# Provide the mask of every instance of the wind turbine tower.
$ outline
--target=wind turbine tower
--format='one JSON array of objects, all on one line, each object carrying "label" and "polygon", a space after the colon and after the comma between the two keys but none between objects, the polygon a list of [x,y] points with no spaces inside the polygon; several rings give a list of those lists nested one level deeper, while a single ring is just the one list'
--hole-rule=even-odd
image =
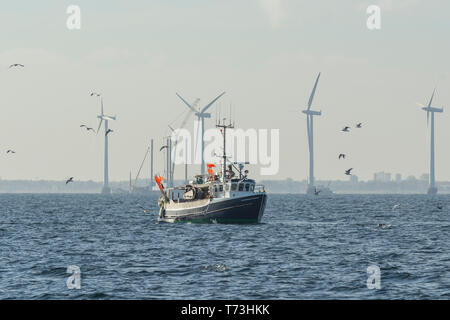
[{"label": "wind turbine tower", "polygon": [[432,103],[435,93],[435,89],[434,89],[428,105],[426,106],[421,105],[423,110],[427,112],[427,124],[430,118],[430,112],[431,114],[431,129],[430,140],[431,138],[430,145],[430,173],[429,182],[428,195],[433,195],[437,194],[437,188],[435,184],[435,147],[434,124],[434,114],[435,112],[439,113],[443,113],[443,108],[432,107]]},{"label": "wind turbine tower", "polygon": [[[200,135],[201,151],[201,174],[204,175],[205,173],[204,149],[204,119],[209,117],[210,119],[211,115],[210,113],[206,113],[207,109],[211,107],[217,100],[225,94],[225,92],[223,92],[208,104],[201,109],[196,110],[195,108],[184,99],[177,93],[176,94],[195,114],[197,116],[198,120],[200,123],[201,137]],[[198,143],[198,131],[196,134],[196,140]]]},{"label": "wind turbine tower", "polygon": [[99,119],[99,125],[97,130],[97,134],[99,132],[103,122],[104,120],[104,130],[105,132],[104,136],[105,140],[104,149],[104,184],[101,193],[104,194],[110,194],[111,192],[109,185],[108,153],[108,125],[110,120],[116,120],[116,116],[112,116],[106,115],[104,114],[103,99],[101,96],[101,114],[96,117]]},{"label": "wind turbine tower", "polygon": [[307,115],[307,133],[309,149],[309,180],[307,190],[307,195],[314,195],[316,190],[315,186],[314,173],[314,167],[313,132],[313,116],[321,116],[321,111],[315,111],[311,110],[311,107],[314,97],[317,86],[321,73],[319,73],[317,77],[312,91],[308,103],[307,108],[308,109],[301,111]]}]

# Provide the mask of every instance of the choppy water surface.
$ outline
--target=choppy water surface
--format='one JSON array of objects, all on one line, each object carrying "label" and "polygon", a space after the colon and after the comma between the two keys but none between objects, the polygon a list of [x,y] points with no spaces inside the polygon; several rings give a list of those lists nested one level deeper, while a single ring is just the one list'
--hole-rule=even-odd
[{"label": "choppy water surface", "polygon": [[[301,195],[270,195],[263,222],[257,225],[236,225],[156,224],[156,196],[102,195],[24,195],[0,195],[0,298],[25,299],[142,299],[362,299],[381,298],[410,299],[450,299],[450,196],[441,195],[433,199],[420,195],[339,195],[328,198],[311,198]],[[81,290],[69,290],[65,284],[69,274],[65,272],[70,264],[81,267]],[[369,265],[378,265],[381,270],[381,290],[369,290],[366,285]],[[144,213],[136,204],[153,209],[153,213]],[[390,224],[390,228],[378,228],[379,223]],[[401,203],[399,208],[393,211],[392,206]]]}]

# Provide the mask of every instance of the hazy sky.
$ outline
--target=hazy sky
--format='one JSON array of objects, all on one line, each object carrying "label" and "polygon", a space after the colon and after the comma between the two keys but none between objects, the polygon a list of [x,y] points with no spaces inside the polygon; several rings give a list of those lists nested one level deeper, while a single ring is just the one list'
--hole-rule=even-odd
[{"label": "hazy sky", "polygon": [[[323,116],[315,118],[316,179],[346,179],[343,170],[352,167],[360,179],[369,179],[376,170],[419,176],[429,169],[429,137],[425,114],[415,102],[426,103],[437,84],[435,105],[447,107],[450,101],[450,2],[442,0],[427,1],[413,0],[326,1],[274,0],[135,0],[131,1],[41,0],[42,1],[1,1],[0,21],[0,177],[4,179],[64,179],[70,175],[80,179],[102,180],[103,165],[103,135],[88,134],[78,127],[82,122],[97,127],[98,101],[88,95],[92,90],[103,93],[106,113],[117,115],[118,120],[109,126],[115,130],[110,139],[110,180],[127,180],[130,169],[136,173],[150,139],[154,138],[158,150],[169,123],[174,123],[187,108],[174,96],[177,91],[191,101],[198,97],[205,103],[223,91],[228,92],[217,106],[227,107],[231,102],[236,109],[235,124],[243,128],[280,128],[280,171],[278,176],[263,177],[273,179],[306,179],[308,171],[308,155],[304,109],[318,71],[322,72],[313,109],[322,110]],[[450,108],[436,117],[436,180],[450,180]],[[371,31],[366,28],[367,8],[371,3],[381,6],[381,30]],[[68,30],[66,8],[73,4],[81,7],[81,30]],[[346,134],[339,132],[346,124],[354,128],[355,122],[363,122],[363,128]],[[24,63],[25,69],[7,69],[11,63]],[[337,161],[337,155],[342,152],[348,155],[347,161]],[[156,165],[159,172],[162,168],[162,159],[159,155]],[[16,149],[16,155],[5,155],[8,148]],[[215,124],[212,118],[206,124],[207,128]],[[253,173],[259,180],[258,171],[254,166]],[[148,175],[148,166],[142,173]],[[192,130],[192,120],[187,128]],[[181,177],[182,169],[175,175]]]}]

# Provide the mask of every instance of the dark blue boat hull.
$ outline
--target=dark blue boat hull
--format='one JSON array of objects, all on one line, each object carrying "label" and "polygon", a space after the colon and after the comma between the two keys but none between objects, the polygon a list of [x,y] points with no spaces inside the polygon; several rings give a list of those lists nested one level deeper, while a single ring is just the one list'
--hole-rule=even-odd
[{"label": "dark blue boat hull", "polygon": [[185,223],[225,223],[238,224],[259,223],[261,220],[266,206],[267,196],[265,193],[261,193],[239,198],[229,198],[219,201],[212,201],[206,205],[194,208],[188,208],[177,210],[163,210],[160,212],[159,221]]}]

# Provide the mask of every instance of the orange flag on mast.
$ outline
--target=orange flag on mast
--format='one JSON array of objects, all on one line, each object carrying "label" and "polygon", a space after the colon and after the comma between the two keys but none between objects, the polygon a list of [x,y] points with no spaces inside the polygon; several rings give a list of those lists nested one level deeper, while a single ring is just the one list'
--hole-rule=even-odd
[{"label": "orange flag on mast", "polygon": [[164,187],[161,182],[165,179],[164,178],[160,176],[159,177],[155,175],[154,178],[161,192],[164,194]]},{"label": "orange flag on mast", "polygon": [[208,167],[208,172],[210,175],[214,174],[214,170],[213,172],[212,168],[216,168],[216,166],[214,164],[210,163],[206,163],[207,169]]}]

